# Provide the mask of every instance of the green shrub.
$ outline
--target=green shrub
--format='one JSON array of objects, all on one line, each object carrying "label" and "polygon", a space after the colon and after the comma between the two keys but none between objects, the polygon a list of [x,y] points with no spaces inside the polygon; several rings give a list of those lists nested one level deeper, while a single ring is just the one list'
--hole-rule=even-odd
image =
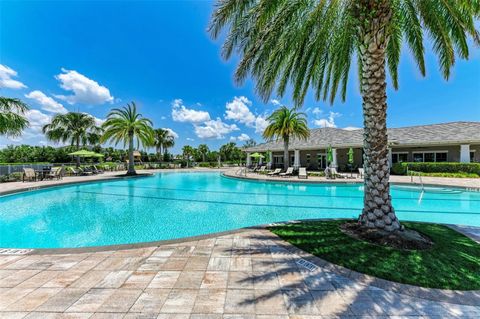
[{"label": "green shrub", "polygon": [[200,162],[199,164],[198,162],[198,167],[202,167],[209,168],[217,167],[218,166],[218,162]]},{"label": "green shrub", "polygon": [[426,173],[463,173],[480,175],[480,163],[469,163],[447,162],[405,162],[403,163],[395,163],[392,167],[392,174],[399,175],[403,175],[407,174],[407,167],[408,171],[412,171]]}]

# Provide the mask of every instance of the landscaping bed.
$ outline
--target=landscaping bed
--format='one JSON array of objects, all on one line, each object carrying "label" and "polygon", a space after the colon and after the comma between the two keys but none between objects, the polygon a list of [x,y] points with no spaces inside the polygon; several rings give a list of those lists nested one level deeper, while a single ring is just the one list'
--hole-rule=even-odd
[{"label": "landscaping bed", "polygon": [[328,261],[365,274],[392,281],[424,287],[457,290],[480,290],[480,244],[446,226],[435,224],[408,222],[401,223],[407,228],[416,231],[428,238],[432,243],[431,247],[419,249],[407,249],[393,248],[379,243],[355,238],[345,230],[353,220],[328,220],[324,221],[312,221],[276,226],[268,229],[288,242],[310,253]]}]

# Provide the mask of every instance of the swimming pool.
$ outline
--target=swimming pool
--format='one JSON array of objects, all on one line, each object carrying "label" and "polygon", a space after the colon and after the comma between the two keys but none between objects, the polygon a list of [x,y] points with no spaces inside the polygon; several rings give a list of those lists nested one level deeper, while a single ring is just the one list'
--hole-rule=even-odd
[{"label": "swimming pool", "polygon": [[[200,235],[287,220],[321,218],[357,217],[361,210],[363,201],[363,186],[359,184],[307,184],[246,181],[224,177],[218,173],[210,172],[177,173],[167,172],[148,177],[81,184],[50,188],[0,197],[0,247],[19,248],[64,248],[134,243],[171,239]],[[409,186],[392,186],[393,202],[400,220],[412,220],[480,226],[480,193],[440,188],[428,188],[423,194],[418,188]]]}]

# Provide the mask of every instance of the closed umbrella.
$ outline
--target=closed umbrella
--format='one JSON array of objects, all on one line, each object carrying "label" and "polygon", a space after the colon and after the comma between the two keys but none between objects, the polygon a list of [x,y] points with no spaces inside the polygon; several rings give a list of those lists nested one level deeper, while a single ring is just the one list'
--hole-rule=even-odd
[{"label": "closed umbrella", "polygon": [[354,153],[353,148],[350,148],[348,152],[348,162],[350,167],[351,173],[351,177],[353,177],[353,169],[354,157]]},{"label": "closed umbrella", "polygon": [[327,152],[327,163],[330,165],[333,161],[333,151],[331,146],[329,146]]}]

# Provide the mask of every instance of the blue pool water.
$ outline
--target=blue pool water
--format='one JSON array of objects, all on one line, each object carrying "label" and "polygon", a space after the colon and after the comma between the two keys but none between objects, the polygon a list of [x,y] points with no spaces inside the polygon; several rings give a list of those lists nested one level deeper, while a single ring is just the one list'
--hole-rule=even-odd
[{"label": "blue pool water", "polygon": [[[296,219],[357,217],[362,207],[363,186],[359,184],[340,185],[324,184],[313,185],[246,181],[223,177],[218,173],[162,173],[150,177],[66,186],[0,197],[0,247],[31,248],[46,248],[77,247],[134,243],[179,238],[235,229],[243,227]],[[423,194],[417,187],[401,186],[392,186],[393,202],[400,220],[412,220],[480,226],[480,193],[453,189],[429,188]]]}]

